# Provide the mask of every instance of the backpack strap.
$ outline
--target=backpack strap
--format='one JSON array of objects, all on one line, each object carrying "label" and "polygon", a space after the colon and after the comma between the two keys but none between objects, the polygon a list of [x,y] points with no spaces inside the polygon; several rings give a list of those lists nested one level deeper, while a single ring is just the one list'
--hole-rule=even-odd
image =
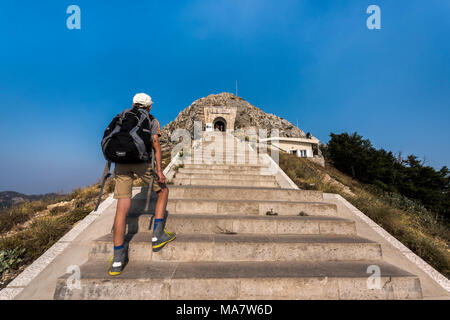
[{"label": "backpack strap", "polygon": [[148,119],[150,124],[150,122],[149,113],[144,110],[138,109],[139,110],[141,115],[137,124],[130,132],[131,137],[132,136],[139,153],[139,158],[142,160],[149,160],[149,155],[146,149],[145,143],[137,133],[137,132],[141,127],[143,123],[146,119]]},{"label": "backpack strap", "polygon": [[121,126],[123,121],[125,118],[126,114],[130,112],[132,109],[129,108],[124,110],[118,115],[119,117],[119,125]]},{"label": "backpack strap", "polygon": [[139,109],[141,113],[141,115],[145,116],[145,118],[143,120],[147,119],[149,124],[149,128],[150,130],[151,123],[154,118],[153,116],[144,110],[140,109]]}]

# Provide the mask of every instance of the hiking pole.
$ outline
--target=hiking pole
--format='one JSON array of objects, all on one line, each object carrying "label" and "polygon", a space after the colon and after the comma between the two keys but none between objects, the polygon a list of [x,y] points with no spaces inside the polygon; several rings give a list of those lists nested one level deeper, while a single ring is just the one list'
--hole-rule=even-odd
[{"label": "hiking pole", "polygon": [[146,205],[145,206],[144,212],[148,212],[151,198],[153,182],[155,177],[158,179],[159,179],[158,175],[155,173],[154,168],[154,149],[152,149],[151,172],[151,176],[149,185],[147,193]]},{"label": "hiking pole", "polygon": [[100,204],[105,184],[107,180],[111,175],[110,170],[111,165],[111,161],[107,161],[102,175],[102,180],[100,193],[98,197],[97,203],[95,208],[94,211],[98,211],[97,210]]}]

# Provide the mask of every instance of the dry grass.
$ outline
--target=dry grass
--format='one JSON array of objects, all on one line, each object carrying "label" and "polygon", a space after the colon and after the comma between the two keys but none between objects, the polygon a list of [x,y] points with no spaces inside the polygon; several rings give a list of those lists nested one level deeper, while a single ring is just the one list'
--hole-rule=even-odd
[{"label": "dry grass", "polygon": [[50,209],[49,212],[49,213],[51,216],[55,216],[68,211],[71,209],[71,205],[63,205],[59,206],[56,206]]},{"label": "dry grass", "polygon": [[4,213],[0,214],[0,234],[10,230],[16,225],[23,223],[30,219],[35,213],[46,209],[47,205],[52,202],[40,200],[38,201],[27,202],[18,206],[5,211]]},{"label": "dry grass", "polygon": [[[331,193],[336,193],[341,195],[414,252],[447,277],[450,277],[450,253],[449,249],[450,239],[450,227],[443,222],[436,219],[436,215],[428,211],[418,203],[396,194],[384,194],[374,187],[362,184],[355,180],[343,174],[328,164],[324,168],[307,160],[288,154],[280,153],[280,166],[293,181],[302,189],[313,189]],[[333,179],[325,179],[326,175]]]},{"label": "dry grass", "polygon": [[[78,222],[88,215],[94,208],[99,192],[99,184],[94,185],[83,189],[78,189],[63,199],[66,201],[73,200],[68,204],[57,205],[38,202],[36,204],[31,202],[19,210],[17,209],[11,211],[11,215],[15,212],[22,214],[21,219],[13,220],[19,224],[13,225],[9,228],[10,232],[3,232],[0,238],[0,256],[3,260],[0,259],[0,263],[3,267],[0,273],[0,288],[4,287],[10,281],[23,269],[41,255],[49,248]],[[109,180],[105,186],[105,191],[102,198],[105,199],[109,193],[113,191],[114,187],[114,180]],[[11,232],[15,228],[24,223],[26,224],[26,228],[18,228],[16,232]],[[51,208],[47,209],[50,204]]]}]

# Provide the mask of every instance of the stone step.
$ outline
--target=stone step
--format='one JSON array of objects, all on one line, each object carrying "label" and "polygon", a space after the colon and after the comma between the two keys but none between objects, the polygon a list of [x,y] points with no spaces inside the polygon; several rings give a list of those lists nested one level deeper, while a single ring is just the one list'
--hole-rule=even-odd
[{"label": "stone step", "polygon": [[[199,215],[171,214],[166,224],[166,228],[178,234],[193,234],[197,233],[208,234],[234,233],[241,234],[305,234],[346,235],[356,235],[356,229],[354,221],[339,218],[316,216],[299,216],[295,217],[281,216],[245,216],[223,215]],[[154,215],[146,214],[130,215],[127,218],[127,228],[128,233],[146,232],[151,232],[151,225]]]},{"label": "stone step", "polygon": [[202,158],[205,159],[214,159],[219,158],[217,159],[236,158],[257,159],[261,159],[260,158],[258,154],[243,154],[225,153],[225,152],[221,154],[219,153],[218,152],[217,156],[204,154]]},{"label": "stone step", "polygon": [[184,164],[184,168],[189,169],[204,169],[206,168],[210,170],[260,170],[265,169],[268,167],[266,165],[260,164],[212,164],[208,165],[202,164],[197,164],[191,163],[193,164]]},{"label": "stone step", "polygon": [[[381,245],[371,241],[357,236],[335,235],[266,235],[244,234],[179,234],[176,239],[165,246],[163,250],[155,253],[152,252],[152,233],[144,232],[126,236],[126,242],[129,242],[129,261],[310,261],[348,261],[377,260],[381,259]],[[107,234],[91,243],[89,255],[90,260],[106,260],[113,255],[113,234]]]},{"label": "stone step", "polygon": [[[302,213],[311,216],[335,216],[337,211],[337,205],[323,202],[297,201],[274,201],[252,200],[219,200],[197,199],[193,199],[169,199],[167,206],[167,211],[171,214],[191,214],[214,215],[254,215],[267,216],[271,214],[276,214],[279,216],[298,216]],[[133,200],[130,211],[131,214],[142,213],[145,206],[145,199]],[[153,214],[156,201],[152,201],[149,210]]]},{"label": "stone step", "polygon": [[201,154],[205,156],[213,156],[216,154],[240,154],[253,155],[257,155],[260,153],[264,153],[268,151],[261,150],[261,152],[258,152],[258,150],[249,150],[248,146],[247,148],[241,147],[225,147],[219,148],[221,147],[214,148],[210,147],[205,149],[205,145],[203,149],[191,149],[191,152]]},{"label": "stone step", "polygon": [[236,156],[242,157],[260,158],[260,155],[267,154],[268,153],[263,152],[259,153],[253,152],[238,152],[230,150],[223,150],[219,152],[195,151],[191,151],[190,153],[191,157],[206,158],[212,158],[219,157],[238,157]]},{"label": "stone step", "polygon": [[[274,188],[252,187],[253,188],[232,186],[233,187],[223,186],[184,186],[168,185],[169,191],[169,204],[171,199],[195,199],[218,200],[225,200],[229,199],[238,200],[258,200],[269,201],[273,200],[278,201],[309,201],[318,202],[323,201],[323,195],[322,191],[293,189]],[[146,199],[147,195],[147,187],[135,187],[133,192],[134,196],[133,200]],[[156,197],[155,192],[152,197]]]},{"label": "stone step", "polygon": [[208,158],[212,159],[217,158],[225,158],[224,159],[229,157],[232,158],[239,158],[239,157],[251,159],[258,159],[260,158],[258,154],[254,153],[235,153],[230,151],[228,152],[224,151],[221,153],[217,153],[217,157],[216,156],[215,154],[203,154],[203,159]]},{"label": "stone step", "polygon": [[264,164],[263,162],[254,160],[256,161],[250,160],[252,161],[244,160],[229,160],[231,161],[225,160],[221,160],[210,159],[206,160],[192,162],[199,165],[209,165],[207,166],[214,165],[253,165]]},{"label": "stone step", "polygon": [[266,165],[264,164],[266,163],[259,160],[250,159],[252,160],[244,159],[213,159],[207,158],[209,159],[193,159],[191,160],[193,164],[202,165]]},{"label": "stone step", "polygon": [[256,157],[260,154],[259,153],[255,151],[244,150],[228,149],[223,149],[219,151],[221,152],[208,151],[204,151],[203,153],[203,156],[214,156],[217,154],[225,154],[244,155],[248,156],[248,155]]},{"label": "stone step", "polygon": [[216,154],[223,154],[227,153],[232,154],[238,154],[257,155],[260,153],[264,153],[268,151],[266,150],[261,149],[259,153],[258,150],[249,150],[248,148],[240,147],[229,147],[231,148],[225,147],[214,147],[216,148],[210,147],[206,148],[206,146],[203,146],[203,149],[191,149],[190,152],[193,153],[200,154],[204,156],[213,156]]},{"label": "stone step", "polygon": [[[238,157],[249,158],[259,159],[261,155],[265,154],[263,153],[259,154],[254,152],[248,153],[250,152],[237,152],[233,151],[223,150],[222,152],[218,153],[217,152],[217,157],[221,158],[225,158],[229,157],[234,158]],[[214,158],[216,157],[216,153],[210,154],[212,153],[199,153],[195,155],[203,158]]]},{"label": "stone step", "polygon": [[180,178],[176,177],[172,180],[175,185],[192,185],[215,186],[230,186],[253,187],[275,187],[279,186],[274,177],[271,181],[255,179],[256,180],[233,180],[227,179],[193,178]]},{"label": "stone step", "polygon": [[238,147],[241,148],[248,147],[246,144],[239,141],[228,139],[222,138],[221,143],[219,142],[221,141],[214,141],[214,138],[212,141],[208,141],[202,140],[201,144],[195,147],[197,148],[201,148],[201,147],[205,148],[206,146],[215,145],[215,147],[226,148],[234,148]]},{"label": "stone step", "polygon": [[[55,299],[87,299],[91,300],[106,299],[116,300],[125,299],[181,299],[186,300],[199,299],[203,300],[220,299],[246,300],[255,299],[344,299],[422,299],[422,293],[419,278],[390,264],[379,261],[345,262],[281,262],[277,261],[251,262],[130,262],[120,276],[110,277],[106,271],[107,263],[91,261],[81,267],[80,289],[68,287],[68,278],[73,274],[67,274],[58,279],[54,296]],[[376,264],[381,270],[379,288],[368,288],[368,268]]]},{"label": "stone step", "polygon": [[175,176],[175,178],[180,179],[202,179],[225,180],[238,180],[265,181],[276,182],[275,176],[267,175],[262,175],[256,174],[252,175],[248,174],[244,175],[243,174],[237,175],[213,173],[209,174],[199,173],[188,173],[178,172]]},{"label": "stone step", "polygon": [[243,176],[262,175],[272,175],[269,171],[262,169],[209,169],[209,166],[205,166],[202,168],[197,169],[187,168],[180,168],[178,169],[177,174],[183,173],[184,174],[214,174],[235,175]]}]

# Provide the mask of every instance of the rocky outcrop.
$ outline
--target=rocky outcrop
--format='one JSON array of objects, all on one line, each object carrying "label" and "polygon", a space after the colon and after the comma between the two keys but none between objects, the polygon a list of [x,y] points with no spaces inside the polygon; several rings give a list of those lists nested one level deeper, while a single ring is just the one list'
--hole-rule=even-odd
[{"label": "rocky outcrop", "polygon": [[306,137],[305,133],[288,121],[272,114],[269,114],[254,106],[245,100],[230,93],[225,93],[213,94],[195,101],[188,107],[179,113],[176,119],[162,128],[161,144],[164,152],[170,149],[177,143],[170,141],[170,137],[173,131],[178,128],[187,129],[191,134],[191,138],[193,138],[194,125],[194,121],[203,121],[203,107],[208,106],[215,106],[236,107],[237,110],[235,124],[235,129],[246,129],[251,128],[262,129],[266,129],[269,137],[272,130],[279,129],[279,135],[285,137]]}]

